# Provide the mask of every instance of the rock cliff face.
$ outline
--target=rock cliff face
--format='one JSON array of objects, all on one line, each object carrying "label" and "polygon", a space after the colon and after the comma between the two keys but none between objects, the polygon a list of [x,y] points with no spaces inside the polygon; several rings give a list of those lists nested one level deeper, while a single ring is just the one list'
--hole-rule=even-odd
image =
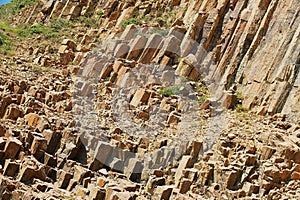
[{"label": "rock cliff face", "polygon": [[40,35],[32,35],[30,41],[21,41],[13,58],[8,56],[1,58],[0,79],[0,199],[129,199],[238,199],[297,199],[300,195],[300,128],[299,124],[300,80],[300,0],[151,0],[147,1],[137,0],[116,1],[110,0],[41,0],[20,10],[13,18],[14,26],[26,23],[36,27],[38,23],[49,27],[54,20],[60,19],[74,23],[68,39],[62,36],[59,46],[49,41],[46,48],[42,47],[43,39]]},{"label": "rock cliff face", "polygon": [[[127,19],[137,17],[148,16],[154,18],[165,18],[170,27],[178,27],[184,33],[184,37],[180,42],[180,56],[184,57],[191,54],[196,56],[198,70],[203,71],[203,67],[209,68],[209,74],[200,73],[202,77],[217,83],[223,89],[227,90],[236,83],[244,98],[243,106],[248,109],[252,109],[259,114],[290,113],[298,112],[299,90],[299,1],[267,0],[251,0],[243,1],[235,0],[211,1],[207,0],[195,1],[174,0],[166,1],[77,1],[68,0],[58,1],[52,0],[47,2],[39,2],[32,8],[25,9],[17,18],[19,22],[46,22],[55,18],[73,19],[82,16],[90,17],[101,13],[103,20],[99,28],[99,32],[112,32],[120,28],[120,24]],[[144,24],[150,27],[151,24]],[[190,40],[196,43],[192,44]]]}]

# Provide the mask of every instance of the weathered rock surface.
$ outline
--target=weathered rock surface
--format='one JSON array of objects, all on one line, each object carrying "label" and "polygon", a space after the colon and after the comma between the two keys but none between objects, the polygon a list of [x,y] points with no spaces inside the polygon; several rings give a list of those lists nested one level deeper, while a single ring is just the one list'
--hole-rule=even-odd
[{"label": "weathered rock surface", "polygon": [[[299,101],[300,29],[299,0],[232,0],[197,0],[141,1],[48,0],[25,6],[15,17],[15,23],[50,23],[54,19],[72,20],[76,24],[72,39],[61,38],[60,46],[30,49],[29,60],[21,55],[11,58],[3,57],[0,72],[0,199],[103,199],[238,199],[297,199],[300,195],[300,164]],[[99,27],[81,28],[79,22],[89,18],[99,20]],[[108,43],[95,44],[98,38]]]}]

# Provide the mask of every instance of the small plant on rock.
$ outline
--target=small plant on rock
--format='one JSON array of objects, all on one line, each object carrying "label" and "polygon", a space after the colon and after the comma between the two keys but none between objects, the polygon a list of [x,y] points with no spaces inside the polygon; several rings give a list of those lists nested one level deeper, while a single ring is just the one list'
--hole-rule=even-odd
[{"label": "small plant on rock", "polygon": [[131,18],[129,19],[128,19],[122,22],[121,24],[121,28],[126,28],[128,25],[133,24],[137,24],[135,25],[140,24],[141,20],[136,18]]},{"label": "small plant on rock", "polygon": [[171,86],[169,87],[163,88],[163,89],[158,91],[158,93],[162,95],[167,97],[175,95],[178,95],[179,93],[180,86]]}]

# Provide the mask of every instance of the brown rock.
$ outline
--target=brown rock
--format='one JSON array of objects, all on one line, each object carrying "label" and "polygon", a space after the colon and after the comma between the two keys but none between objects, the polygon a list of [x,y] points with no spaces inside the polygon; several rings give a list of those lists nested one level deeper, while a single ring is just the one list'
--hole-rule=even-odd
[{"label": "brown rock", "polygon": [[193,165],[192,156],[183,156],[176,171],[175,176],[175,186],[178,187],[180,183],[180,179],[182,178],[183,174],[183,170],[187,168],[191,168]]},{"label": "brown rock", "polygon": [[19,176],[18,180],[24,183],[30,182],[32,181],[34,177],[36,172],[34,168],[30,166],[26,167],[25,165],[24,168],[22,168],[19,174]]},{"label": "brown rock", "polygon": [[114,194],[112,198],[112,199],[121,200],[132,200],[136,199],[137,195],[133,193],[127,192],[118,192]]},{"label": "brown rock", "polygon": [[38,158],[41,158],[39,157],[43,156],[43,152],[47,149],[47,140],[40,135],[38,134],[33,134],[33,140],[31,145],[30,152]]},{"label": "brown rock", "polygon": [[233,188],[236,184],[236,183],[240,177],[241,175],[241,171],[237,170],[232,170],[228,172],[228,176],[226,178],[226,186],[228,189]]},{"label": "brown rock", "polygon": [[11,158],[11,159],[15,158],[22,146],[22,142],[15,138],[9,138],[7,142],[6,143],[4,150],[5,154],[5,158]]},{"label": "brown rock", "polygon": [[168,58],[174,59],[179,53],[180,40],[179,39],[172,35],[171,34],[168,38],[163,41],[161,45],[162,47],[159,51],[157,55],[154,59],[153,62],[159,63],[162,59],[165,56],[170,57]]},{"label": "brown rock", "polygon": [[73,40],[69,39],[64,39],[61,44],[64,45],[65,45],[69,48],[71,48],[71,49],[76,47],[76,44]]},{"label": "brown rock", "polygon": [[135,106],[133,107],[137,107],[140,103],[145,104],[146,104],[150,96],[150,93],[144,89],[140,89],[137,91],[136,92],[130,103],[130,105]]},{"label": "brown rock", "polygon": [[183,194],[187,193],[190,189],[191,184],[192,186],[192,181],[188,179],[185,179],[185,178],[181,180],[179,188],[180,189],[179,192]]},{"label": "brown rock", "polygon": [[291,175],[291,179],[294,180],[300,180],[300,172],[298,172],[294,171]]},{"label": "brown rock", "polygon": [[113,67],[113,71],[116,72],[117,72],[122,68],[120,67],[124,66],[124,63],[120,61],[116,60],[114,63]]},{"label": "brown rock", "polygon": [[66,49],[67,51],[69,47],[66,45],[61,45],[58,50],[58,53],[62,54],[65,53]]},{"label": "brown rock", "polygon": [[140,182],[142,172],[144,167],[142,162],[137,159],[134,158],[130,158],[132,159],[129,159],[129,161],[127,169],[125,171],[125,175],[132,181],[136,182]]},{"label": "brown rock", "polygon": [[106,79],[110,74],[113,70],[113,66],[109,65],[111,64],[106,64],[100,73],[100,76],[98,76],[102,79]]},{"label": "brown rock", "polygon": [[126,58],[126,57],[128,53],[130,48],[127,44],[123,43],[122,43],[118,45],[115,50],[114,56],[117,58]]},{"label": "brown rock", "polygon": [[104,187],[107,182],[108,184],[108,180],[106,178],[102,177],[100,177],[97,182],[97,185],[100,187]]},{"label": "brown rock", "polygon": [[72,177],[72,174],[68,172],[61,170],[59,170],[57,174],[57,185],[59,188],[66,189],[69,184],[70,181]]},{"label": "brown rock", "polygon": [[167,120],[167,123],[170,124],[178,124],[181,120],[180,114],[178,112],[174,111],[172,111],[169,116]]},{"label": "brown rock", "polygon": [[173,190],[174,186],[157,186],[154,191],[154,193],[153,200],[169,200]]},{"label": "brown rock", "polygon": [[25,120],[29,126],[33,126],[35,127],[40,123],[41,119],[39,115],[34,113],[30,113],[26,115],[25,116]]},{"label": "brown rock", "polygon": [[227,91],[223,104],[226,109],[232,109],[237,105],[238,101],[238,99],[236,95],[232,93],[228,92]]},{"label": "brown rock", "polygon": [[127,84],[122,82],[125,75],[129,70],[130,72],[130,68],[128,67],[122,66],[118,73],[117,79],[116,83],[118,84],[116,85],[123,86],[123,84]]},{"label": "brown rock", "polygon": [[130,40],[134,37],[136,32],[137,32],[136,26],[133,24],[131,24],[127,26],[121,36],[121,39],[124,40]]},{"label": "brown rock", "polygon": [[106,196],[105,189],[95,186],[92,186],[92,185],[88,188],[90,193],[88,199],[88,200],[92,200],[105,199],[105,194]]},{"label": "brown rock", "polygon": [[165,178],[163,177],[156,177],[152,176],[148,181],[146,186],[147,190],[147,192],[150,192],[148,193],[152,194],[154,193],[154,189],[158,186],[166,185],[165,184]]},{"label": "brown rock", "polygon": [[115,147],[109,143],[103,142],[100,141],[97,146],[95,154],[95,158],[102,164],[107,166],[109,163],[109,159],[111,159],[111,155],[116,147]]},{"label": "brown rock", "polygon": [[[123,191],[123,189],[119,187],[115,186],[110,186],[106,188],[106,193],[105,200],[115,199],[114,198],[115,194],[116,194]],[[117,198],[116,196],[115,198]]]},{"label": "brown rock", "polygon": [[171,6],[178,6],[180,4],[181,0],[171,0],[170,2]]},{"label": "brown rock", "polygon": [[147,40],[145,37],[141,36],[137,36],[130,46],[130,49],[128,54],[127,59],[132,59],[136,60],[144,49],[146,44]]},{"label": "brown rock", "polygon": [[46,129],[48,130],[44,130],[42,133],[44,137],[47,142],[47,152],[51,154],[55,151],[59,143],[61,136],[61,135],[57,133],[52,131],[53,130]]},{"label": "brown rock", "polygon": [[247,155],[246,164],[248,166],[254,166],[256,162],[256,155],[249,154]]},{"label": "brown rock", "polygon": [[21,118],[23,113],[18,106],[14,104],[11,104],[8,106],[3,118],[6,119],[8,119],[17,120],[20,116]]},{"label": "brown rock", "polygon": [[269,146],[263,146],[261,152],[261,154],[260,159],[262,160],[266,160],[270,158],[271,158],[271,157],[275,152],[276,150],[273,148]]},{"label": "brown rock", "polygon": [[145,47],[145,49],[142,54],[139,60],[140,63],[146,64],[150,63],[155,53],[156,52],[159,45],[162,40],[162,36],[161,36],[158,34],[155,34],[151,35]]},{"label": "brown rock", "polygon": [[196,141],[192,141],[190,147],[189,146],[190,150],[190,154],[193,158],[197,158],[202,147],[202,142]]},{"label": "brown rock", "polygon": [[73,179],[79,183],[81,183],[82,182],[84,177],[88,175],[90,172],[89,170],[83,167],[79,166],[75,166],[74,170],[74,174]]},{"label": "brown rock", "polygon": [[15,162],[13,162],[9,159],[7,160],[5,160],[4,169],[3,168],[4,174],[5,176],[9,176],[14,177],[17,173],[19,169],[20,164]]}]

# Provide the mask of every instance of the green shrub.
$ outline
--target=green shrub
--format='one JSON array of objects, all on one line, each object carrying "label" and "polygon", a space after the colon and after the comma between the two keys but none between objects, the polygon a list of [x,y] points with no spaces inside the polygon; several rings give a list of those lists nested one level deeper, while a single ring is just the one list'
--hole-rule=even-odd
[{"label": "green shrub", "polygon": [[86,27],[91,28],[99,28],[101,22],[101,18],[89,17],[82,16],[78,17],[75,21],[78,23],[82,24]]},{"label": "green shrub", "polygon": [[242,112],[248,112],[249,110],[243,107],[242,104],[237,104],[235,107],[235,109],[236,111],[241,113]]},{"label": "green shrub", "polygon": [[104,14],[102,10],[98,10],[97,13],[97,15],[101,18],[103,15]]},{"label": "green shrub", "polygon": [[34,66],[29,70],[32,72],[46,72],[50,70],[49,68],[40,66]]},{"label": "green shrub", "polygon": [[136,18],[129,18],[131,19],[124,20],[121,24],[121,28],[125,28],[129,25],[132,24],[136,24],[136,25],[140,24],[141,20]]},{"label": "green shrub", "polygon": [[27,5],[31,5],[35,3],[36,2],[38,1],[36,0],[12,0],[12,3],[15,3],[17,9],[19,10],[26,6]]},{"label": "green shrub", "polygon": [[171,87],[167,87],[163,89],[158,91],[158,93],[164,96],[168,97],[174,95],[178,95],[179,93],[180,86],[169,86]]},{"label": "green shrub", "polygon": [[73,24],[70,20],[60,19],[52,19],[50,22],[49,26],[52,30],[53,31],[58,32],[62,30],[69,29],[73,28]]},{"label": "green shrub", "polygon": [[31,35],[36,34],[44,34],[48,31],[46,27],[42,24],[40,23],[38,23],[33,25],[29,28],[29,32]]},{"label": "green shrub", "polygon": [[0,53],[8,54],[12,53],[13,49],[13,46],[11,41],[8,36],[4,33],[0,32]]},{"label": "green shrub", "polygon": [[10,18],[17,13],[24,7],[27,5],[31,5],[37,2],[39,0],[12,0],[10,3],[3,5],[0,7],[0,19],[8,19]]},{"label": "green shrub", "polygon": [[204,95],[198,97],[198,102],[200,105],[204,103],[209,97],[210,96]]}]

